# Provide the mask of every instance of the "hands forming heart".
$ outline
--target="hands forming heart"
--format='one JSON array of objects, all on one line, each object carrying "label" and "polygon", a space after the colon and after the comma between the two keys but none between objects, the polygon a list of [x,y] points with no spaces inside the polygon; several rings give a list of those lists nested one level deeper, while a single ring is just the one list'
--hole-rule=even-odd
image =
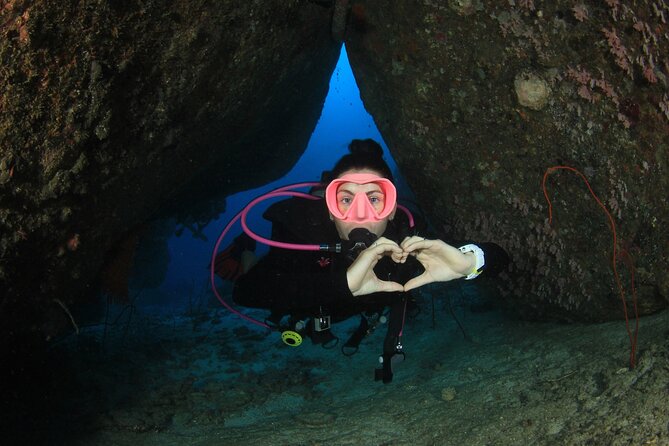
[{"label": "hands forming heart", "polygon": [[[399,245],[393,241],[381,236],[374,244],[362,251],[347,271],[347,277],[349,288],[354,296],[364,295],[379,292],[406,291],[434,282],[444,282],[466,276],[474,268],[475,260],[473,253],[462,253],[456,248],[440,240],[430,240],[415,236],[404,238]],[[389,256],[397,263],[404,263],[409,256],[413,256],[424,266],[424,272],[420,275],[411,279],[403,285],[396,282],[380,280],[372,270],[383,256]]]}]

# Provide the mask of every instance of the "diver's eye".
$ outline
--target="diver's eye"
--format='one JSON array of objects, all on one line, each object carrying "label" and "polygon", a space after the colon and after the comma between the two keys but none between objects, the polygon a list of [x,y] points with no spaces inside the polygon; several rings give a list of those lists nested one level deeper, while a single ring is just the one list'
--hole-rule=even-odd
[{"label": "diver's eye", "polygon": [[383,204],[384,200],[384,196],[379,194],[373,194],[375,195],[370,195],[368,198],[370,202],[372,205],[376,205]]},{"label": "diver's eye", "polygon": [[351,204],[352,200],[352,198],[350,197],[342,197],[339,202],[346,205]]}]

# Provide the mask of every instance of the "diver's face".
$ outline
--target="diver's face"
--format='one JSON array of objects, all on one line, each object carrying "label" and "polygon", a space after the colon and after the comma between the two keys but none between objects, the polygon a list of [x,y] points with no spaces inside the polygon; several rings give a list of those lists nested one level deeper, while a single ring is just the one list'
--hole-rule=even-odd
[{"label": "diver's face", "polygon": [[[376,213],[381,213],[387,204],[386,201],[386,196],[382,187],[378,184],[372,182],[363,184],[359,184],[354,182],[344,182],[337,189],[337,208],[341,214],[353,213],[358,212],[358,209],[351,209],[352,205],[360,208],[361,212],[365,212],[364,208],[366,207],[368,212],[373,209]],[[392,212],[385,217],[377,221],[370,220],[366,221],[347,221],[336,217],[330,212],[330,217],[334,222],[339,235],[342,240],[348,240],[348,236],[351,231],[356,228],[363,228],[375,234],[377,237],[382,235],[386,230],[388,223],[395,216],[395,207]],[[376,172],[369,169],[355,169],[344,172],[341,177],[354,173],[380,175]],[[354,203],[355,198],[360,194],[359,199],[366,197],[371,208],[367,207],[367,202],[362,207],[360,203]]]}]

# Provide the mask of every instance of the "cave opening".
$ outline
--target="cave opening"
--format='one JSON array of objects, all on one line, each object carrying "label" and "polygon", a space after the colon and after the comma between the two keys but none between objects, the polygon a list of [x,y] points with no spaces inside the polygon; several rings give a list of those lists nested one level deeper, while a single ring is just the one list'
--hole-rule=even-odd
[{"label": "cave opening", "polygon": [[[347,153],[347,146],[352,139],[370,138],[379,142],[384,150],[384,158],[392,169],[400,196],[405,199],[413,200],[413,193],[398,168],[371,115],[366,111],[348,59],[345,46],[342,47],[339,59],[330,79],[328,93],[319,119],[304,152],[289,172],[282,177],[264,185],[227,196],[221,201],[223,209],[217,219],[210,221],[203,227],[196,224],[180,223],[170,218],[154,222],[152,232],[141,240],[135,253],[134,263],[129,280],[129,299],[152,313],[167,314],[178,314],[192,310],[193,305],[205,305],[213,299],[212,305],[219,305],[211,292],[208,274],[208,267],[215,241],[226,224],[251,200],[278,187],[306,181],[318,181],[323,171],[330,169],[339,158]],[[268,237],[272,226],[259,215],[276,199],[264,204],[252,213],[253,230]],[[222,248],[242,231],[238,222],[222,242]],[[232,286],[230,282],[218,281],[223,293],[229,293]],[[267,246],[259,244],[256,253],[263,256],[268,250]]]}]

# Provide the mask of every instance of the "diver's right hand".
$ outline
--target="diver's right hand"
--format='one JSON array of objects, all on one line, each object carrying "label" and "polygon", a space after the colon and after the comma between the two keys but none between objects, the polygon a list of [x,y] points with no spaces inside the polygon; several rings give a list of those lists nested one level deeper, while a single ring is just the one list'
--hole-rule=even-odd
[{"label": "diver's right hand", "polygon": [[356,259],[347,270],[347,280],[349,288],[354,296],[358,296],[365,295],[377,292],[386,292],[403,291],[404,287],[396,282],[380,280],[375,274],[373,269],[381,258],[388,255],[398,264],[401,260],[403,255],[403,251],[397,243],[384,237],[380,237],[372,245],[361,252]]}]

